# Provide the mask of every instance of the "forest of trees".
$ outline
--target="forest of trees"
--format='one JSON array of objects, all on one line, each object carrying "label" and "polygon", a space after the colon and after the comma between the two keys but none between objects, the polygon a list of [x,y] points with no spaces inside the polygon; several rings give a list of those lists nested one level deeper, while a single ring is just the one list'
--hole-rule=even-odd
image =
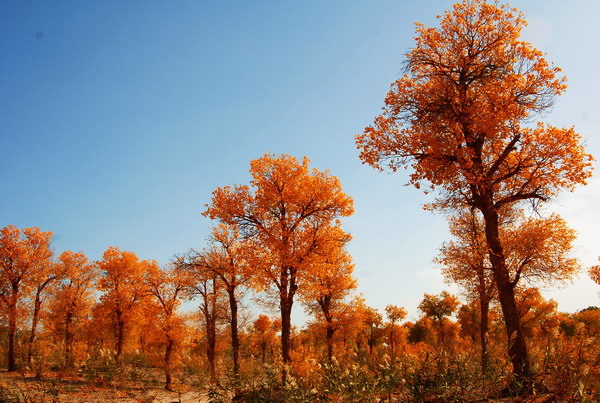
[{"label": "forest of trees", "polygon": [[[406,71],[387,94],[382,114],[355,139],[362,162],[380,170],[408,168],[412,185],[430,190],[438,197],[426,208],[445,213],[451,236],[432,258],[449,284],[457,284],[462,293],[424,294],[415,321],[407,321],[401,294],[380,312],[361,296],[352,258],[346,247],[352,239],[341,223],[355,208],[336,175],[311,167],[308,158],[269,154],[250,162],[251,183],[217,188],[201,214],[213,220],[210,239],[196,250],[181,251],[164,267],[113,245],[98,261],[90,261],[82,251],[53,252],[51,231],[7,225],[0,230],[0,353],[7,371],[27,371],[40,378],[51,372],[76,374],[92,382],[110,382],[116,377],[143,380],[160,370],[163,385],[168,391],[188,385],[204,389],[211,401],[437,401],[468,401],[516,395],[538,395],[553,399],[600,400],[600,308],[591,306],[574,314],[559,312],[555,301],[545,299],[538,287],[564,284],[585,272],[600,285],[600,265],[585,269],[572,253],[576,234],[559,215],[546,213],[544,206],[562,191],[584,184],[591,175],[592,161],[573,128],[558,128],[538,121],[565,89],[565,80],[540,52],[518,38],[525,18],[510,6],[465,0],[441,16],[438,29],[417,25],[416,46],[406,54]],[[292,307],[301,305],[310,319],[302,329],[292,325]]]}]

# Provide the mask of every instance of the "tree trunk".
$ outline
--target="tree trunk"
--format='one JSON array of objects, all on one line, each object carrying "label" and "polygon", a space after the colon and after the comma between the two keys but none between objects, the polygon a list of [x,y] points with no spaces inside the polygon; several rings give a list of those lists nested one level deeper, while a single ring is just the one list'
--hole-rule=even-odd
[{"label": "tree trunk", "polygon": [[331,362],[333,355],[333,338],[335,330],[333,324],[333,319],[330,311],[331,301],[331,296],[325,296],[317,300],[320,306],[326,321],[326,333],[327,355],[327,359]]},{"label": "tree trunk", "polygon": [[125,323],[122,317],[122,312],[117,312],[116,334],[117,338],[116,347],[116,357],[117,361],[120,361],[122,354],[123,350],[124,340]]},{"label": "tree trunk", "polygon": [[14,293],[9,307],[8,308],[9,316],[8,337],[9,335],[8,346],[8,371],[16,371],[15,347],[16,329],[16,319],[17,315],[16,302],[16,296]]},{"label": "tree trunk", "polygon": [[38,287],[34,301],[34,308],[32,320],[32,324],[29,338],[28,342],[27,365],[29,367],[31,366],[33,351],[34,342],[36,334],[37,326],[39,318],[39,313],[41,309],[41,299],[40,295],[41,291]]},{"label": "tree trunk", "polygon": [[497,289],[505,323],[508,340],[508,353],[513,366],[513,373],[515,377],[515,382],[514,386],[520,391],[527,392],[530,386],[531,375],[527,350],[525,340],[523,334],[514,294],[514,288],[510,281],[508,270],[506,266],[505,258],[499,236],[499,221],[498,214],[491,200],[481,210],[485,220],[485,227],[486,239],[488,246],[490,259],[492,266],[493,276]]},{"label": "tree trunk", "polygon": [[72,316],[73,316],[71,312],[67,312],[65,319],[65,365],[67,369],[72,369],[74,365],[73,352],[73,343],[74,335],[72,329]]},{"label": "tree trunk", "polygon": [[231,337],[232,347],[233,369],[234,377],[237,379],[239,376],[240,367],[239,369],[239,350],[240,346],[238,330],[238,306],[237,301],[235,295],[235,289],[228,291],[229,295],[229,299],[231,315]]},{"label": "tree trunk", "polygon": [[165,389],[172,392],[172,384],[171,365],[171,361],[172,353],[174,345],[174,341],[168,336],[164,359],[165,377]]},{"label": "tree trunk", "polygon": [[481,359],[482,371],[485,375],[488,371],[489,366],[488,345],[488,336],[489,304],[489,298],[485,295],[485,291],[481,292],[480,290],[480,312],[481,316],[480,323],[480,332],[481,354]]},{"label": "tree trunk", "polygon": [[207,327],[207,357],[209,368],[209,374],[210,382],[212,383],[216,382],[216,362],[215,364],[216,356],[216,318],[212,315],[208,314],[210,315],[206,315]]},{"label": "tree trunk", "polygon": [[331,361],[333,357],[333,343],[334,329],[330,318],[327,323],[326,333],[327,347],[327,352],[328,360]]},{"label": "tree trunk", "polygon": [[291,361],[290,351],[291,349],[291,313],[292,309],[293,299],[286,297],[281,298],[281,311],[282,329],[281,333],[282,353],[282,357],[284,366],[289,364]]},{"label": "tree trunk", "polygon": [[392,323],[390,325],[390,337],[389,335],[390,346],[391,352],[390,350],[392,362],[393,361],[395,360],[395,349],[394,342],[395,344],[394,335],[394,329],[395,325],[396,324]]}]

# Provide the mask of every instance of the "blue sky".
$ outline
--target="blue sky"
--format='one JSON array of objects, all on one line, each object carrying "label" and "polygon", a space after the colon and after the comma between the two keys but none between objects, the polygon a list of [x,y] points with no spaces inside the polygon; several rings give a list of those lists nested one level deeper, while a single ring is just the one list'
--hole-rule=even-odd
[{"label": "blue sky", "polygon": [[[413,317],[423,293],[436,293],[446,288],[432,260],[442,242],[448,238],[444,217],[420,209],[430,199],[417,190],[403,186],[407,175],[382,173],[361,165],[353,139],[379,112],[390,84],[401,74],[403,54],[413,46],[414,21],[435,25],[435,16],[451,6],[453,1],[395,1],[178,1],[117,2],[101,1],[2,1],[0,9],[0,225],[35,226],[54,232],[54,250],[83,250],[91,260],[98,259],[108,246],[115,245],[164,264],[175,254],[204,246],[211,222],[200,215],[215,187],[249,182],[249,161],[268,152],[310,157],[313,167],[331,170],[355,201],[356,212],[344,225],[354,238],[349,248],[354,257],[361,291],[370,305],[381,308],[390,303],[407,307]],[[593,0],[571,2],[555,1],[511,1],[531,22],[524,35],[569,77],[569,89],[545,120],[557,125],[574,126],[584,136],[588,150],[600,159],[598,51],[600,3]],[[580,234],[576,251],[586,265],[595,264],[600,253],[599,214],[600,180],[593,178],[588,187],[562,197],[550,207],[563,215]],[[562,290],[547,292],[566,312],[600,304],[599,288],[583,274],[582,279]]]}]

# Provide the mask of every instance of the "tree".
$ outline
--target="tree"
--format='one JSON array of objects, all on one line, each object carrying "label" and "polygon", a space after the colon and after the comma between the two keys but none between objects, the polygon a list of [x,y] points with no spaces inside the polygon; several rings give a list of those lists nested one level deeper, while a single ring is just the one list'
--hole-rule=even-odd
[{"label": "tree", "polygon": [[54,264],[51,260],[52,252],[48,249],[42,259],[36,262],[35,273],[31,281],[34,292],[32,320],[29,338],[28,341],[27,364],[30,368],[32,361],[35,337],[45,295],[51,287],[53,283],[63,275],[60,265]]},{"label": "tree", "polygon": [[418,307],[427,317],[431,318],[438,327],[439,339],[442,348],[445,348],[445,337],[444,328],[445,318],[452,315],[460,305],[460,301],[453,295],[443,290],[438,296],[435,295],[425,294],[423,299]]},{"label": "tree", "polygon": [[556,96],[566,90],[565,79],[557,77],[559,69],[551,66],[540,52],[527,43],[519,40],[520,31],[526,22],[522,14],[506,5],[489,4],[482,0],[464,0],[445,13],[438,28],[429,28],[417,23],[416,47],[407,53],[406,74],[394,83],[386,98],[384,112],[356,139],[362,161],[380,170],[386,167],[393,169],[409,166],[413,169],[409,182],[418,187],[425,181],[440,196],[428,208],[451,209],[469,207],[479,210],[484,217],[486,241],[495,284],[498,291],[509,342],[508,354],[512,362],[516,385],[524,385],[527,391],[530,383],[530,366],[505,257],[504,247],[500,239],[500,214],[521,202],[530,201],[535,205],[551,199],[562,189],[570,190],[591,176],[591,156],[585,153],[578,134],[571,128],[559,128],[540,123],[533,127],[529,124],[536,116],[550,109]]},{"label": "tree", "polygon": [[248,264],[249,251],[248,244],[243,238],[238,227],[234,225],[220,224],[213,228],[210,241],[211,245],[207,250],[195,256],[194,262],[217,276],[227,294],[229,302],[231,339],[234,377],[239,377],[240,368],[239,359],[240,342],[239,337],[238,313],[241,288],[249,282],[252,274]]},{"label": "tree", "polygon": [[99,289],[105,292],[101,297],[101,301],[111,314],[116,342],[115,350],[117,359],[120,359],[123,351],[127,329],[140,302],[147,292],[143,278],[144,272],[157,265],[153,260],[141,260],[131,251],[122,251],[117,247],[110,247],[104,252],[103,257],[97,264],[102,272],[102,276],[99,282]]},{"label": "tree", "polygon": [[212,383],[216,382],[216,356],[217,334],[217,324],[222,317],[223,302],[223,285],[220,281],[218,275],[208,266],[206,256],[192,251],[187,257],[178,257],[175,263],[177,267],[188,272],[190,280],[187,291],[191,297],[200,296],[200,304],[199,308],[207,340],[206,351],[206,355],[208,363],[210,382]]},{"label": "tree", "polygon": [[15,340],[17,326],[18,306],[22,299],[24,292],[31,287],[38,270],[48,265],[52,254],[50,247],[51,232],[43,232],[36,228],[26,228],[22,230],[14,226],[10,225],[0,230],[0,298],[6,307],[8,314],[8,371],[16,371]]},{"label": "tree", "polygon": [[260,349],[261,362],[265,364],[267,348],[270,347],[272,352],[272,345],[276,337],[276,333],[274,323],[267,315],[263,315],[261,314],[254,322],[252,325],[251,330],[253,336]]},{"label": "tree", "polygon": [[[528,217],[520,210],[513,210],[501,217],[500,238],[503,245],[510,284],[514,288],[537,284],[550,284],[571,280],[581,267],[578,261],[570,256],[575,236],[575,231],[567,227],[566,222],[554,213],[545,218],[535,217]],[[450,218],[450,232],[455,239],[443,245],[436,261],[444,265],[442,271],[445,277],[461,285],[472,298],[477,297],[480,303],[481,317],[481,327],[480,338],[482,349],[482,368],[487,369],[487,345],[486,338],[488,327],[488,317],[489,305],[492,298],[497,298],[485,236],[483,219],[474,209]]]},{"label": "tree", "polygon": [[366,339],[368,347],[369,355],[372,356],[375,348],[382,336],[383,325],[382,321],[382,317],[380,313],[374,308],[370,307],[366,307],[363,313],[363,327],[364,325],[363,333]]},{"label": "tree", "polygon": [[397,306],[393,305],[387,305],[385,308],[386,315],[390,323],[390,333],[389,337],[391,352],[391,356],[393,360],[395,357],[395,339],[394,335],[396,323],[397,322],[404,319],[407,315],[407,311],[402,307]]},{"label": "tree", "polygon": [[93,294],[100,273],[98,267],[90,263],[82,252],[65,251],[60,255],[56,264],[58,272],[62,273],[59,283],[55,290],[51,304],[51,315],[60,331],[64,342],[65,356],[65,364],[67,368],[72,368],[74,363],[74,343],[77,328],[82,319],[86,318],[93,301]]},{"label": "tree", "polygon": [[186,292],[189,288],[191,280],[189,273],[176,266],[171,267],[165,270],[161,270],[157,265],[150,265],[144,273],[144,279],[148,292],[155,300],[158,304],[159,308],[159,320],[165,343],[164,365],[165,375],[165,390],[172,390],[172,359],[176,349],[181,345],[183,334],[183,321],[181,317],[177,315],[176,310],[181,303],[183,299],[187,297]]},{"label": "tree", "polygon": [[466,290],[467,296],[471,299],[475,299],[479,302],[480,320],[479,338],[481,347],[481,355],[482,371],[487,371],[489,361],[487,344],[488,340],[488,331],[489,307],[495,291],[488,255],[487,243],[485,239],[484,224],[481,218],[473,208],[469,210],[461,212],[449,220],[449,230],[454,239],[443,245],[438,256],[435,261],[443,265],[442,272],[445,278],[458,284]]},{"label": "tree", "polygon": [[327,356],[330,361],[333,356],[333,338],[337,328],[339,319],[344,313],[347,306],[344,302],[352,290],[358,286],[356,280],[352,275],[354,267],[350,254],[344,248],[345,242],[343,232],[338,228],[340,232],[338,236],[341,241],[336,243],[331,241],[329,249],[323,251],[314,261],[313,267],[306,273],[305,286],[302,290],[301,297],[307,307],[307,311],[322,319],[325,325],[325,329],[327,348]]},{"label": "tree", "polygon": [[212,201],[203,214],[224,223],[239,226],[246,237],[252,241],[256,256],[254,263],[258,272],[256,278],[263,280],[262,287],[270,287],[277,297],[281,313],[282,331],[281,338],[283,363],[290,364],[291,320],[291,311],[298,290],[303,284],[307,272],[312,266],[312,260],[328,242],[337,242],[331,235],[339,235],[337,219],[343,216],[348,216],[353,212],[352,199],[343,193],[339,180],[326,171],[310,170],[308,158],[303,158],[302,163],[288,155],[275,156],[267,154],[261,158],[250,162],[253,192],[248,186],[240,186],[219,188],[213,192]]}]

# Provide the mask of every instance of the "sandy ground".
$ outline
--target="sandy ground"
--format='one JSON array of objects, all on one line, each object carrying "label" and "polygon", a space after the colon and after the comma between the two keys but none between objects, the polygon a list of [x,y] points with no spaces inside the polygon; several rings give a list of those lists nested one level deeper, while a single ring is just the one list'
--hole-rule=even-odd
[{"label": "sandy ground", "polygon": [[34,378],[32,374],[16,372],[9,373],[3,370],[0,374],[0,402],[71,402],[75,403],[94,402],[146,403],[155,402],[174,402],[181,403],[204,402],[208,401],[204,392],[199,390],[193,390],[183,386],[174,392],[170,392],[160,388],[149,388],[138,385],[116,382],[112,385],[100,385],[85,380],[79,377],[51,373],[46,375],[41,380]]}]

